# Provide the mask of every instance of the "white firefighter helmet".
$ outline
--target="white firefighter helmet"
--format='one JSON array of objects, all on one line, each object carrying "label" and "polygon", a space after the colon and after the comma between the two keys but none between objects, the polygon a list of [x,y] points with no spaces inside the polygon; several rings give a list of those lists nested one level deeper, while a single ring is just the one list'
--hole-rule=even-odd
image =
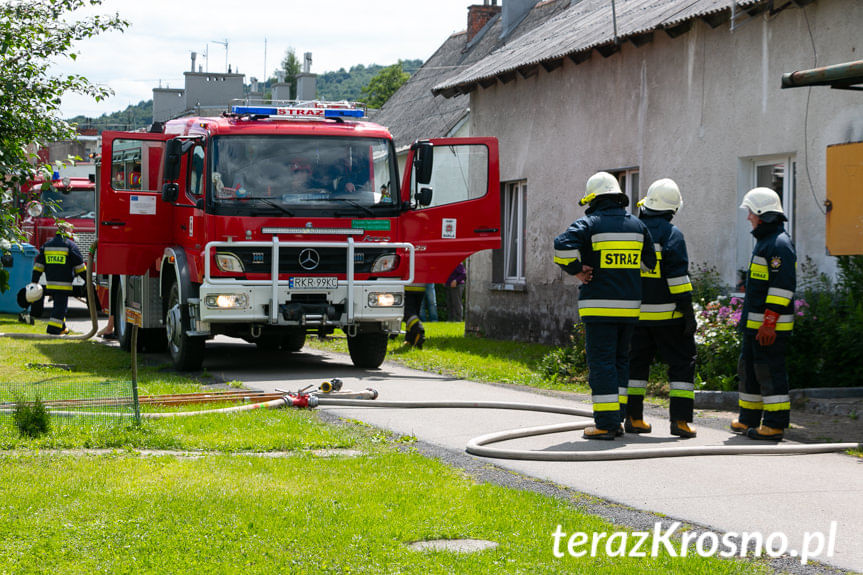
[{"label": "white firefighter helmet", "polygon": [[41,285],[37,283],[29,283],[25,288],[25,298],[27,302],[31,303],[35,302],[39,300],[43,297],[43,289]]},{"label": "white firefighter helmet", "polygon": [[617,178],[611,174],[606,172],[597,172],[587,180],[585,196],[578,203],[582,206],[588,204],[601,195],[610,194],[622,194]]},{"label": "white firefighter helmet", "polygon": [[649,187],[646,195],[637,205],[654,211],[661,212],[670,211],[675,214],[682,205],[682,200],[678,185],[671,179],[665,178],[653,182]]},{"label": "white firefighter helmet", "polygon": [[740,206],[741,209],[748,209],[754,214],[760,216],[764,214],[772,212],[784,215],[781,199],[775,191],[769,188],[763,187],[756,187],[747,192],[744,197]]}]

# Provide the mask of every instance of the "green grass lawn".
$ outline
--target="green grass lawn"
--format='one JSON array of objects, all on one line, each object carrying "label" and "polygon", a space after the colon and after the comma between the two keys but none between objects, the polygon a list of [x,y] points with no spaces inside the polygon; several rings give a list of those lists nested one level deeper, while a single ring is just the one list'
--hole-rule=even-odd
[{"label": "green grass lawn", "polygon": [[[763,563],[698,557],[674,558],[663,553],[656,558],[554,556],[552,535],[559,524],[567,531],[613,532],[621,529],[578,510],[578,494],[570,501],[476,482],[461,471],[421,456],[410,447],[411,440],[358,424],[324,424],[315,412],[292,410],[255,411],[145,421],[139,428],[126,421],[96,426],[52,419],[52,431],[37,439],[20,439],[8,416],[0,418],[0,573],[526,573],[747,573],[763,571]],[[47,342],[4,339],[0,368],[0,387],[20,379],[35,386],[49,377],[98,381],[128,379],[128,355],[114,348],[88,342]],[[492,354],[481,340],[458,343],[455,330],[449,337],[430,338],[430,350],[440,349],[440,370],[449,356],[456,369],[471,369],[471,353],[488,358],[483,374],[506,373],[514,384],[526,382],[543,346],[516,345]],[[491,540],[499,546],[479,553],[415,552],[407,547],[409,542],[439,538],[469,538]],[[151,393],[202,390],[202,383],[155,367],[140,369],[141,387]],[[72,370],[56,374],[27,364],[68,363]],[[399,349],[393,355],[405,360],[422,352]],[[176,450],[175,454],[141,454],[144,449]],[[7,331],[8,316],[0,316],[0,331]],[[456,330],[462,324],[440,324],[441,328]]]}]

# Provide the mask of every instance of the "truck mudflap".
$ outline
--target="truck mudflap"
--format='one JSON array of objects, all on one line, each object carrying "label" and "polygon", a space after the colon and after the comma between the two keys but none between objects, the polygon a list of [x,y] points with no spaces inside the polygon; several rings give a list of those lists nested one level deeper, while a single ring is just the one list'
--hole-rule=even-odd
[{"label": "truck mudflap", "polygon": [[[404,287],[413,281],[415,268],[414,247],[410,242],[356,242],[350,237],[346,241],[326,242],[282,242],[275,235],[271,242],[210,242],[204,248],[204,279],[200,289],[199,318],[204,325],[219,323],[260,323],[272,325],[297,325],[309,328],[320,327],[338,327],[355,333],[355,324],[378,323],[384,331],[397,331],[403,314],[404,298]],[[254,280],[212,276],[211,269],[214,251],[229,252],[231,247],[235,250],[264,247],[269,253],[270,266],[268,279]],[[331,250],[344,250],[344,268],[335,273],[331,269],[320,276],[301,275],[280,280],[279,275],[285,276],[285,270],[279,270],[280,249],[304,250],[311,249]],[[355,272],[357,249],[379,249],[406,250],[409,255],[408,278],[378,278],[374,280],[357,280]]]}]

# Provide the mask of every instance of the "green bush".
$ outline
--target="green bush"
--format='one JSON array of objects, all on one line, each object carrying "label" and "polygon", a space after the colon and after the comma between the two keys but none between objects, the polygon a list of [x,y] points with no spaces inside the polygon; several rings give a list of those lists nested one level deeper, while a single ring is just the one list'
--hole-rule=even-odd
[{"label": "green bush", "polygon": [[698,324],[696,335],[697,358],[696,363],[696,381],[701,389],[732,391],[737,389],[737,365],[740,352],[740,333],[737,327],[741,316],[743,300],[737,297],[727,298],[720,296],[716,299],[708,302],[703,306],[695,304],[696,317]]},{"label": "green bush", "polygon": [[544,377],[555,383],[567,383],[572,382],[586,371],[587,365],[585,346],[584,324],[580,322],[574,325],[570,337],[570,344],[561,348],[557,348],[546,354],[539,362],[538,368]]},{"label": "green bush", "polygon": [[15,403],[13,415],[13,424],[17,429],[21,437],[36,438],[48,432],[50,425],[50,416],[46,407],[38,395],[32,403],[19,396],[15,398]]}]

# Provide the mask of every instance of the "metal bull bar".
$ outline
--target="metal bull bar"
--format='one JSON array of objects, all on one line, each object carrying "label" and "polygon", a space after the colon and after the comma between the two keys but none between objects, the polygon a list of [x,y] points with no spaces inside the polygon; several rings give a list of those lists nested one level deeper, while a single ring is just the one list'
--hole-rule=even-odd
[{"label": "metal bull bar", "polygon": [[323,248],[342,247],[346,248],[346,280],[338,280],[338,286],[347,286],[347,323],[353,322],[354,286],[376,286],[382,284],[378,281],[357,281],[354,277],[354,254],[356,247],[385,247],[406,249],[409,253],[409,275],[408,279],[386,278],[392,284],[405,285],[412,283],[415,273],[415,247],[409,242],[356,242],[349,236],[346,241],[324,242],[280,242],[278,236],[274,235],[271,242],[257,241],[219,242],[208,242],[204,249],[205,275],[204,281],[208,284],[237,286],[237,282],[231,278],[212,278],[211,273],[211,249],[221,247],[271,247],[271,280],[244,280],[243,285],[272,285],[272,303],[270,307],[271,322],[276,324],[278,313],[278,286],[288,285],[288,282],[279,280],[279,251],[281,246],[303,248]]}]

